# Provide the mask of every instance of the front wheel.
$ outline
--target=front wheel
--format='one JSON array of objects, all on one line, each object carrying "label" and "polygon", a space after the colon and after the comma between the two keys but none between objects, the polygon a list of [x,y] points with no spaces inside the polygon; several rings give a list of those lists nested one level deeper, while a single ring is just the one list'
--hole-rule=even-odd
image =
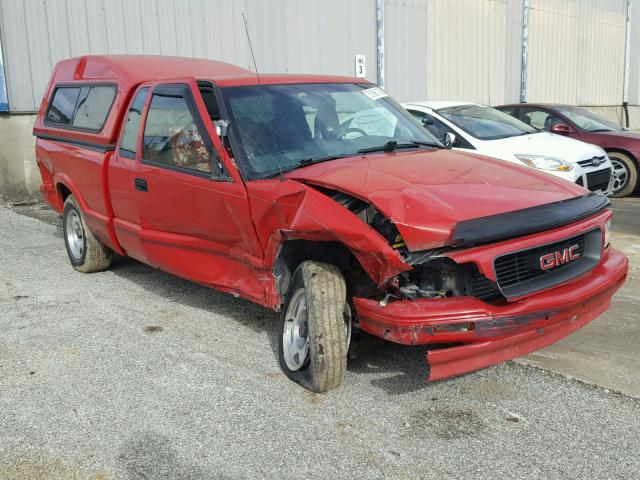
[{"label": "front wheel", "polygon": [[346,371],[347,353],[351,330],[351,320],[350,309],[346,301],[346,288],[345,281],[339,269],[331,265],[312,261],[304,261],[295,271],[279,321],[279,362],[282,369],[289,378],[315,392],[324,392],[340,386]]},{"label": "front wheel", "polygon": [[634,160],[627,155],[619,152],[609,152],[608,155],[612,163],[613,171],[613,177],[612,196],[616,198],[625,197],[633,193],[637,186],[638,182],[638,167]]}]

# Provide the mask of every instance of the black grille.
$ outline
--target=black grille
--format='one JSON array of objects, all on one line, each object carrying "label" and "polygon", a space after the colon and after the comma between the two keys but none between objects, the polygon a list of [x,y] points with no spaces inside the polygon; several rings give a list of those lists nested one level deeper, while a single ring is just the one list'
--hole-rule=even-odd
[{"label": "black grille", "polygon": [[486,301],[494,300],[502,296],[495,282],[493,282],[483,275],[476,271],[472,279],[471,285],[472,295],[477,298]]},{"label": "black grille", "polygon": [[592,191],[599,190],[606,191],[608,187],[611,175],[611,169],[605,169],[603,170],[587,173],[587,181],[588,189]]},{"label": "black grille", "polygon": [[[597,229],[568,239],[539,247],[504,255],[493,260],[498,285],[505,297],[516,297],[549,287],[564,282],[593,268],[599,261],[601,250],[601,232]],[[574,245],[578,245],[577,251],[579,258],[543,271],[540,265],[542,255],[560,252]]]},{"label": "black grille", "polygon": [[568,240],[547,246],[519,252],[501,257],[495,260],[494,265],[498,282],[501,288],[527,281],[543,275],[549,274],[552,270],[541,270],[539,266],[539,258],[546,253],[575,244],[579,245],[578,251],[582,258],[585,248],[585,234]]}]

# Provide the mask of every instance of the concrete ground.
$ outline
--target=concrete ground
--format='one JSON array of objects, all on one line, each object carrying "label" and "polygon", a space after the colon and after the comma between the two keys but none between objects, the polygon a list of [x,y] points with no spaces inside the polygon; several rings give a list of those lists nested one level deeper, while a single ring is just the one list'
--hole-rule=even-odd
[{"label": "concrete ground", "polygon": [[618,214],[614,243],[629,254],[633,263],[630,281],[616,297],[609,312],[559,344],[524,360],[541,368],[510,362],[450,380],[424,384],[424,349],[385,344],[351,359],[343,387],[324,395],[311,394],[285,378],[277,367],[274,314],[252,304],[173,277],[131,260],[119,260],[110,271],[85,276],[70,268],[58,226],[47,210],[38,208],[0,209],[0,479],[103,479],[380,478],[541,478],[637,478],[640,471],[640,399],[637,394],[640,375],[637,352],[640,330],[634,326],[634,312],[640,306],[636,280],[640,248],[638,214],[640,199],[613,201]]}]

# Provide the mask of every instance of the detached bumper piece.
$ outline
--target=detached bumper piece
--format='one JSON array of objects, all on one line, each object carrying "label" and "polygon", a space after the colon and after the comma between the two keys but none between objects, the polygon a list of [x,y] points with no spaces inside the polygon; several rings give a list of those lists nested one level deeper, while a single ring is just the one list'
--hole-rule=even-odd
[{"label": "detached bumper piece", "polygon": [[425,358],[430,368],[429,381],[453,376],[483,368],[526,354],[549,345],[577,330],[607,310],[614,294],[626,278],[628,263],[627,257],[614,249],[606,250],[599,265],[589,272],[570,282],[511,303],[490,304],[471,297],[455,297],[444,299],[422,299],[414,301],[396,301],[382,307],[376,300],[355,298],[354,303],[362,330],[397,343],[409,345],[438,344],[458,344],[452,347],[430,350]]},{"label": "detached bumper piece", "polygon": [[587,177],[588,189],[592,191],[600,190],[604,192],[607,191],[612,173],[612,169],[611,168],[593,172],[587,173]]}]

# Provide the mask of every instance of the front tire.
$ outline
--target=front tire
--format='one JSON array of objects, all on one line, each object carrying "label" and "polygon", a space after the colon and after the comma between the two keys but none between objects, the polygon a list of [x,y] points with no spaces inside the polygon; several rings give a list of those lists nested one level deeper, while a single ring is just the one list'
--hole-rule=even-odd
[{"label": "front tire", "polygon": [[84,273],[89,273],[103,271],[109,268],[112,258],[112,251],[107,247],[92,233],[87,224],[83,213],[73,195],[69,195],[64,203],[63,218],[63,231],[65,243],[70,262],[75,269]]},{"label": "front tire", "polygon": [[632,158],[625,154],[618,152],[609,152],[608,155],[612,163],[614,180],[612,191],[612,197],[619,198],[628,196],[634,192],[638,184],[638,167]]},{"label": "front tire", "polygon": [[283,371],[290,379],[315,392],[325,392],[340,385],[346,371],[347,353],[350,334],[351,322],[349,307],[346,303],[346,287],[344,278],[338,268],[332,265],[311,261],[304,261],[295,271],[279,321],[279,362]]}]

